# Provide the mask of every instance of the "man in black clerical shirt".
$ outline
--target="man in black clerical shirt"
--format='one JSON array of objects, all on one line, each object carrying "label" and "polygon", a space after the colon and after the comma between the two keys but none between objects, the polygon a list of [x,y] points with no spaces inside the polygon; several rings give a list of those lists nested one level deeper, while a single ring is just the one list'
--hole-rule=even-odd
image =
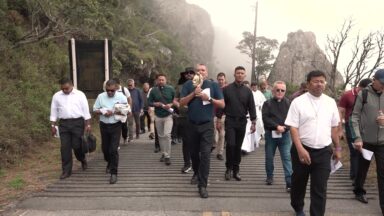
[{"label": "man in black clerical shirt", "polygon": [[[233,170],[233,176],[237,181],[241,181],[241,178],[239,174],[239,167],[241,160],[241,146],[245,135],[247,120],[247,114],[249,114],[252,124],[250,129],[251,133],[255,133],[256,115],[255,105],[252,92],[250,89],[243,84],[246,74],[244,67],[240,66],[235,68],[234,75],[235,81],[224,88],[223,92],[225,104],[224,112],[226,116],[225,123],[226,156],[226,166],[225,179],[230,181],[232,172]],[[223,112],[219,111],[216,116],[220,119]]]}]

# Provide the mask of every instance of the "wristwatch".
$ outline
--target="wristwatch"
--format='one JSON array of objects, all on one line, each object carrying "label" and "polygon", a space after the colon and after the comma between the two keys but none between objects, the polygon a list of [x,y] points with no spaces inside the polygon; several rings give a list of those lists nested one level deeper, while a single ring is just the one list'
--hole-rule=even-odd
[{"label": "wristwatch", "polygon": [[210,103],[213,103],[213,100],[210,96],[208,100]]}]

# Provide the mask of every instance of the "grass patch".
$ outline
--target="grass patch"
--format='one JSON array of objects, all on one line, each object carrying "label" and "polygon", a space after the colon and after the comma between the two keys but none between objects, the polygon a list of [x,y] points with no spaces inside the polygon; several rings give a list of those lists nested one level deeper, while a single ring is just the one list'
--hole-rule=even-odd
[{"label": "grass patch", "polygon": [[11,180],[8,184],[8,186],[16,190],[18,190],[23,189],[26,185],[26,183],[22,177],[18,176],[15,177],[15,178]]},{"label": "grass patch", "polygon": [[5,171],[4,170],[0,168],[0,178],[5,176]]}]

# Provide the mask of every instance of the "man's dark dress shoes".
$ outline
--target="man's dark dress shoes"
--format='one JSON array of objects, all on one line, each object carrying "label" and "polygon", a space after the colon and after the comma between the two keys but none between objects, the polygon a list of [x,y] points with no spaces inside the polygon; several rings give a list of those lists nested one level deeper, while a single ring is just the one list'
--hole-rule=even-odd
[{"label": "man's dark dress shoes", "polygon": [[117,181],[117,175],[115,174],[111,174],[110,180],[110,184],[115,184]]},{"label": "man's dark dress shoes", "polygon": [[240,177],[239,173],[233,173],[233,178],[237,180],[237,181],[241,181],[241,175]]},{"label": "man's dark dress shoes", "polygon": [[208,190],[207,192],[206,187],[200,187],[199,189],[199,193],[201,198],[208,198]]}]

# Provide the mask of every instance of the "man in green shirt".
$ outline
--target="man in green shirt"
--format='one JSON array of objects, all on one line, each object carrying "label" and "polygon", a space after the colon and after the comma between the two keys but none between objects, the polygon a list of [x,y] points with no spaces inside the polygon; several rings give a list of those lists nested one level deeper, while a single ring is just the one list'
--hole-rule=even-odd
[{"label": "man in green shirt", "polygon": [[271,90],[270,91],[269,86],[267,80],[263,80],[260,84],[260,89],[264,96],[265,96],[266,100],[268,100],[272,98],[273,98],[273,96]]},{"label": "man in green shirt", "polygon": [[154,107],[155,107],[155,122],[162,154],[159,162],[165,162],[166,166],[171,164],[170,158],[171,152],[171,133],[173,124],[173,120],[172,115],[173,111],[172,107],[174,102],[175,96],[175,91],[173,87],[166,84],[166,76],[163,74],[158,74],[156,80],[157,78],[157,86],[152,89],[149,95],[148,100],[148,105]]}]

